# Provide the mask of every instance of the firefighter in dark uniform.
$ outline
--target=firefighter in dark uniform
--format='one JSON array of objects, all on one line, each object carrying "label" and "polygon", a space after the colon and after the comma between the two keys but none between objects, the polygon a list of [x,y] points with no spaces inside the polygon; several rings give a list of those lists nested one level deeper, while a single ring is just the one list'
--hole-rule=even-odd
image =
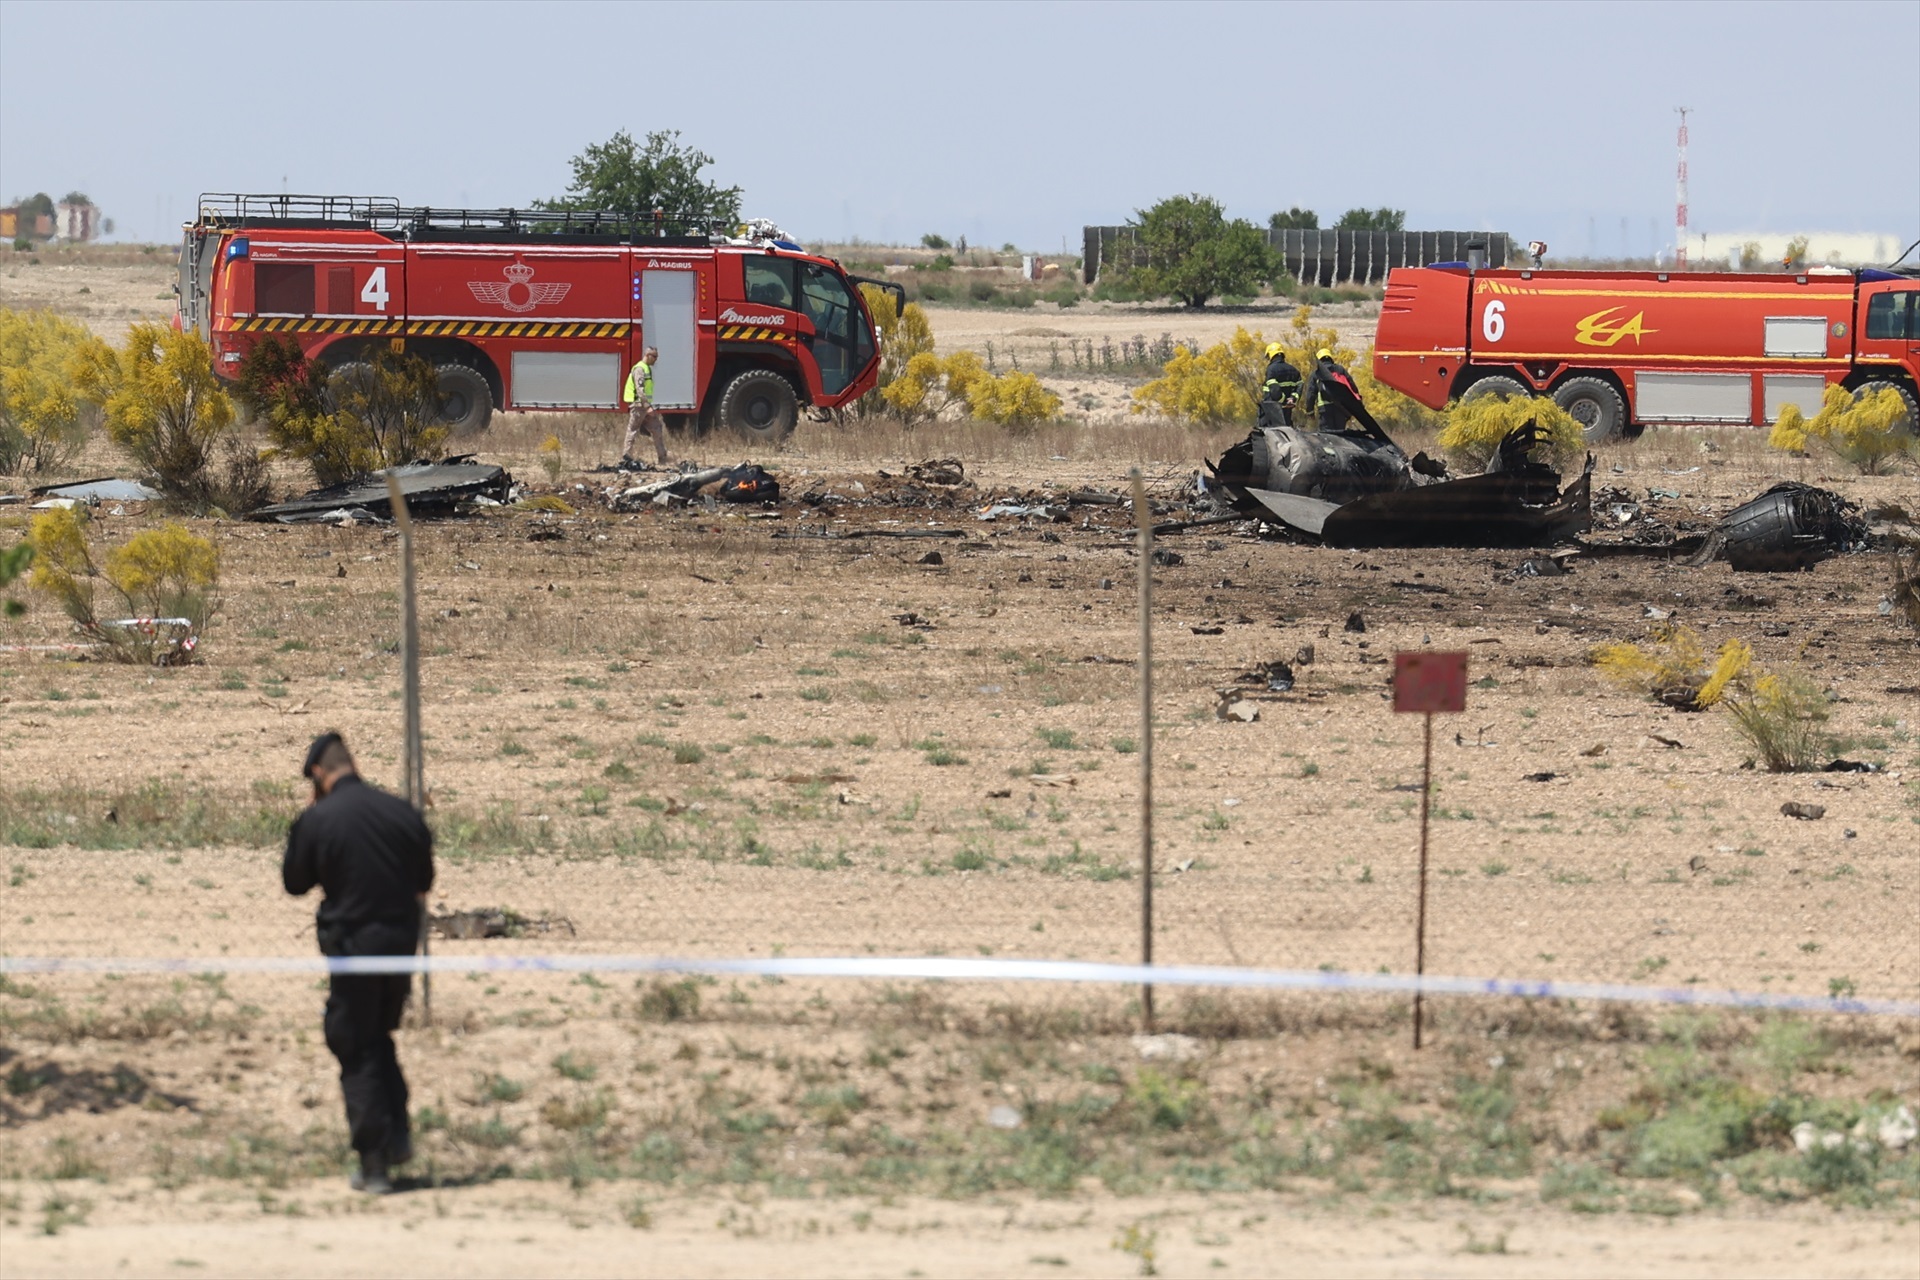
[{"label": "firefighter in dark uniform", "polygon": [[[311,805],[292,823],[282,864],[286,891],[301,896],[319,884],[325,894],[316,916],[320,951],[329,957],[412,955],[417,949],[424,898],[433,883],[432,834],[413,806],[362,781],[341,736],[329,732],[313,742],[302,770],[314,789]],[[407,1088],[392,1041],[410,991],[411,975],[362,975],[333,973],[323,1019],[326,1044],[338,1061],[351,1144],[360,1159],[351,1186],[377,1195],[392,1190],[388,1170],[412,1158]]]},{"label": "firefighter in dark uniform", "polygon": [[1290,425],[1292,408],[1301,390],[1302,376],[1287,358],[1283,344],[1276,342],[1267,345],[1265,351],[1268,361],[1263,381],[1260,414],[1262,425]]},{"label": "firefighter in dark uniform", "polygon": [[1349,371],[1335,361],[1330,350],[1323,348],[1316,352],[1314,365],[1306,377],[1299,399],[1299,412],[1311,424],[1317,419],[1317,429],[1328,432],[1345,431],[1352,414],[1338,392],[1329,395],[1328,384],[1336,384],[1356,400],[1358,395]]}]

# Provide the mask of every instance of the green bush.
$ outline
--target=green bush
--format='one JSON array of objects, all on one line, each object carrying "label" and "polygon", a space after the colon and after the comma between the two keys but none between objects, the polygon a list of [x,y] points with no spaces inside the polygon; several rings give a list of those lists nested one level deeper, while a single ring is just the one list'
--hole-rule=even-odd
[{"label": "green bush", "polygon": [[111,625],[117,618],[99,619],[95,609],[95,582],[103,579],[121,599],[115,615],[137,619],[186,618],[193,636],[200,637],[217,605],[213,594],[219,579],[218,553],[212,543],[177,524],[142,531],[107,554],[103,568],[96,565],[84,531],[83,516],[75,510],[54,510],[35,517],[28,534],[34,553],[32,586],[53,596],[81,630],[104,643],[106,652],[117,660],[145,664],[185,661],[197,651],[191,646],[181,651],[169,633],[146,627]]},{"label": "green bush", "polygon": [[81,386],[103,401],[108,435],[141,465],[171,502],[194,509],[242,512],[262,504],[270,495],[265,461],[232,434],[235,416],[232,401],[213,372],[210,348],[195,332],[179,332],[154,324],[135,324],[119,352],[104,351],[81,374]]},{"label": "green bush", "polygon": [[1567,411],[1546,397],[1484,395],[1457,402],[1446,410],[1446,421],[1437,442],[1455,465],[1481,472],[1498,452],[1502,439],[1531,420],[1543,434],[1542,446],[1536,449],[1536,460],[1549,462],[1562,471],[1578,466],[1586,448],[1580,425]]},{"label": "green bush", "polygon": [[307,462],[320,486],[337,484],[361,474],[418,460],[442,457],[450,434],[442,419],[437,370],[425,358],[382,348],[372,352],[369,361],[347,363],[331,371],[306,357],[292,340],[271,336],[258,344],[241,364],[236,396],[263,421],[269,437],[288,453]]},{"label": "green bush", "polygon": [[1770,772],[1797,772],[1815,769],[1832,749],[1832,738],[1823,727],[1828,717],[1827,700],[1821,688],[1803,673],[1765,673],[1724,700],[1739,735],[1754,749],[1760,760]]},{"label": "green bush", "polygon": [[0,308],[0,474],[49,471],[63,465],[83,449],[99,407],[87,393],[89,367],[98,367],[112,358],[108,347],[80,325],[47,312],[21,312]]}]

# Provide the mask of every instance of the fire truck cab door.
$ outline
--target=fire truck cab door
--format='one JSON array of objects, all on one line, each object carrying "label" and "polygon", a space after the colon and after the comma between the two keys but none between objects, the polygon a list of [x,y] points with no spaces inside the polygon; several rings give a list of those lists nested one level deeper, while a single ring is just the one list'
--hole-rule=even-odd
[{"label": "fire truck cab door", "polygon": [[641,349],[653,345],[660,352],[654,366],[654,405],[667,410],[692,410],[698,408],[696,392],[696,368],[699,288],[697,269],[649,269],[642,272],[641,299],[642,332]]}]

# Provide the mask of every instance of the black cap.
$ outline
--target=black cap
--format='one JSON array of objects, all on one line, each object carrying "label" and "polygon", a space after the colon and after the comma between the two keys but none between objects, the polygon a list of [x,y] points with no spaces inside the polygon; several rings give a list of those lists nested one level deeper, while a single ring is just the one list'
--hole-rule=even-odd
[{"label": "black cap", "polygon": [[344,740],[338,732],[329,731],[316,738],[310,746],[302,768],[302,776],[311,779],[328,749],[337,744],[343,745]]}]

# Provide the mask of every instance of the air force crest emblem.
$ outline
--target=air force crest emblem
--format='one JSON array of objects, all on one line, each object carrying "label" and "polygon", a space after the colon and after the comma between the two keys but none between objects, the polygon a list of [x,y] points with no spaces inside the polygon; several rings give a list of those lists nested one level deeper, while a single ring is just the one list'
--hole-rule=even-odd
[{"label": "air force crest emblem", "polygon": [[571,290],[571,283],[533,283],[535,269],[517,259],[503,268],[504,282],[470,281],[468,287],[478,302],[497,305],[512,313],[526,313],[541,305],[559,304]]}]

